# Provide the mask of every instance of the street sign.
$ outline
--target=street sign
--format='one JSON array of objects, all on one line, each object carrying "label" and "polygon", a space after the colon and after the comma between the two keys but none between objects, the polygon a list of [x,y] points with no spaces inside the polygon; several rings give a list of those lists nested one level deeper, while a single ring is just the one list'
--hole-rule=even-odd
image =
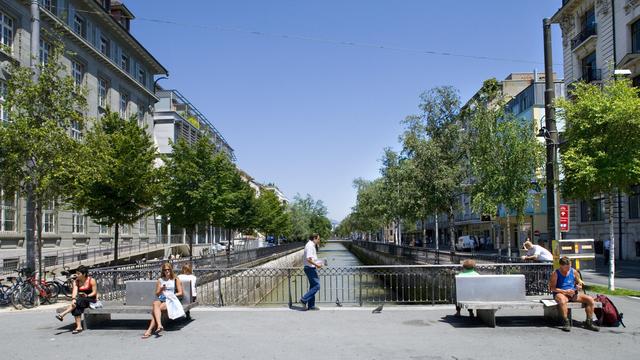
[{"label": "street sign", "polygon": [[563,232],[569,232],[570,228],[569,223],[569,213],[570,215],[569,205],[565,204],[561,204],[559,207],[560,217],[559,221],[560,223],[560,231]]},{"label": "street sign", "polygon": [[535,230],[534,232],[534,236],[540,236],[540,234],[541,234],[539,230]]}]

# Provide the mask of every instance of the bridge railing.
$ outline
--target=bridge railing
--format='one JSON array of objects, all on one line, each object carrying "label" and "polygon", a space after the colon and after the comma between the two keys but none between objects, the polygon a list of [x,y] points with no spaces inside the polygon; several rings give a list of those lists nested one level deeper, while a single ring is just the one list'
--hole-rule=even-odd
[{"label": "bridge railing", "polygon": [[[341,305],[355,305],[387,303],[400,304],[455,304],[455,275],[461,271],[461,265],[410,265],[408,266],[382,266],[326,267],[318,270],[320,281],[320,290],[316,296],[316,302],[320,304]],[[201,268],[194,271],[197,278],[197,292],[198,302],[203,305],[218,306],[295,305],[308,289],[308,281],[302,268]],[[542,295],[548,293],[548,284],[552,266],[548,264],[483,264],[476,266],[480,274],[525,274],[527,295]],[[94,270],[91,275],[96,279],[102,298],[106,300],[124,300],[126,296],[125,291],[125,280],[156,279],[160,276],[158,268],[145,270]]]},{"label": "bridge railing", "polygon": [[437,250],[429,248],[400,245],[386,243],[363,241],[353,241],[352,243],[360,247],[370,250],[394,256],[402,257],[415,262],[439,264],[443,258],[453,263],[459,263],[466,259],[472,259],[489,262],[498,263],[517,263],[521,262],[520,258],[501,255],[472,252],[457,252],[451,253],[448,249],[444,250]]}]

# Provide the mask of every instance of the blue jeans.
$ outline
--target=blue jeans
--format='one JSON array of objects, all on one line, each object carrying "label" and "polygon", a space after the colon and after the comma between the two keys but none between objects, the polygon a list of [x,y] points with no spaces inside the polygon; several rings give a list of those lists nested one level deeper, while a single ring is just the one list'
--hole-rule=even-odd
[{"label": "blue jeans", "polygon": [[307,276],[309,283],[310,288],[308,292],[302,296],[301,300],[306,303],[308,308],[312,308],[315,307],[315,294],[320,290],[320,286],[319,277],[316,268],[309,267],[305,266],[304,271]]}]

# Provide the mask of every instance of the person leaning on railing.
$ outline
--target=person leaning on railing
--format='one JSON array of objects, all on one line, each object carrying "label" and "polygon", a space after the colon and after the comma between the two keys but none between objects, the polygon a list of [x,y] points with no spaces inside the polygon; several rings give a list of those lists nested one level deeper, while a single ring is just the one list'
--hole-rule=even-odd
[{"label": "person leaning on railing", "polygon": [[59,321],[63,321],[64,316],[71,312],[75,319],[76,328],[71,333],[76,334],[83,331],[81,320],[81,316],[85,309],[89,307],[91,304],[96,302],[98,296],[97,285],[96,281],[92,277],[88,276],[88,268],[85,266],[80,266],[76,271],[76,278],[73,283],[72,298],[72,303],[61,313],[56,315],[56,317]]}]

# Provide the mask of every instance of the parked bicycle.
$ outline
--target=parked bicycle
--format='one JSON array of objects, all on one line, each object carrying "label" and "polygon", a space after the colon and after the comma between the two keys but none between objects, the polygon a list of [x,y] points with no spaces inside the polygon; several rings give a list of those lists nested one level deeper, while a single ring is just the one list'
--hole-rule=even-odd
[{"label": "parked bicycle", "polygon": [[75,278],[75,274],[71,274],[68,267],[64,267],[64,270],[59,273],[64,276],[65,276],[65,280],[56,277],[56,272],[52,271],[50,272],[53,277],[53,279],[46,284],[51,284],[57,288],[56,293],[59,297],[59,295],[63,295],[67,297],[71,297],[73,288],[73,281]]},{"label": "parked bicycle", "polygon": [[26,308],[31,308],[37,306],[41,303],[48,303],[52,304],[57,302],[57,288],[54,284],[49,284],[43,279],[39,281],[36,277],[36,273],[30,269],[24,268],[26,269],[21,269],[19,273],[26,276],[26,280],[22,284],[18,293],[20,304]]}]

